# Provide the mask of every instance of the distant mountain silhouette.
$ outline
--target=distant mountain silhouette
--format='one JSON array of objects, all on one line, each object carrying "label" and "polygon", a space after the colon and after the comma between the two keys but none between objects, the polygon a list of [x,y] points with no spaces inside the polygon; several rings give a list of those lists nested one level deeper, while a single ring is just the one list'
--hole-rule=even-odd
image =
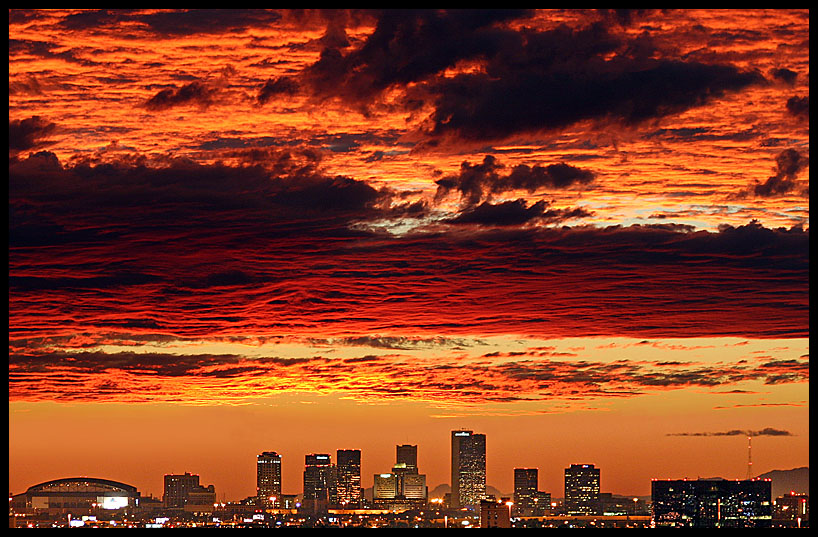
[{"label": "distant mountain silhouette", "polygon": [[772,495],[774,499],[792,491],[799,493],[804,493],[809,494],[809,467],[801,467],[788,470],[775,470],[762,474],[756,477],[764,479],[768,478],[772,480]]}]

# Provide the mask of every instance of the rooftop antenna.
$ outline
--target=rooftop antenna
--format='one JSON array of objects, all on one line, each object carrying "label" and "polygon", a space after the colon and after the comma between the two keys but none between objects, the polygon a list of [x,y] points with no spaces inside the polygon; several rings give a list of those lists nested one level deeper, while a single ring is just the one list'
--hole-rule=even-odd
[{"label": "rooftop antenna", "polygon": [[751,480],[753,476],[752,467],[752,447],[751,442],[752,436],[748,435],[748,459],[747,476],[747,480]]}]

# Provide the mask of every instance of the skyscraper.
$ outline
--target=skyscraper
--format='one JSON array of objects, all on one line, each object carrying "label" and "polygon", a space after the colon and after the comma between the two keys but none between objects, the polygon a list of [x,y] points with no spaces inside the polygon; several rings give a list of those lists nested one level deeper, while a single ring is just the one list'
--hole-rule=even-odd
[{"label": "skyscraper", "polygon": [[[273,505],[280,502],[282,496],[281,473],[281,456],[275,452],[263,452],[257,456],[257,495],[262,503]],[[275,501],[270,499],[275,497]]]},{"label": "skyscraper", "polygon": [[417,445],[411,445],[406,444],[404,445],[396,445],[396,464],[404,463],[407,468],[417,470]]},{"label": "skyscraper", "polygon": [[452,448],[451,457],[451,506],[455,508],[469,506],[475,507],[480,505],[480,501],[486,497],[486,438],[484,434],[476,434],[469,430],[452,430],[451,443]]},{"label": "skyscraper", "polygon": [[565,468],[564,489],[564,503],[566,512],[570,515],[594,515],[599,513],[600,470],[591,464],[572,464],[570,468]]},{"label": "skyscraper", "polygon": [[514,468],[514,485],[513,508],[514,512],[524,516],[532,516],[535,505],[535,499],[538,499],[538,469],[534,468]]},{"label": "skyscraper", "polygon": [[363,496],[361,486],[361,450],[338,450],[336,462],[337,466],[337,501],[343,505],[348,504],[356,504],[362,502]]},{"label": "skyscraper", "polygon": [[336,488],[336,469],[332,462],[329,454],[310,454],[305,456],[305,462],[303,496],[302,506],[306,511],[314,513],[325,511],[329,505],[337,502]]}]

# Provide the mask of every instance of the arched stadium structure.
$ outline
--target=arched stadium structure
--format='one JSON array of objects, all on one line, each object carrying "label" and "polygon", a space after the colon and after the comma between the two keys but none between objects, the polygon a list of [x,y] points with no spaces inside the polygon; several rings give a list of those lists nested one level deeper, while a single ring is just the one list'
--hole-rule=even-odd
[{"label": "arched stadium structure", "polygon": [[134,486],[112,480],[84,477],[73,477],[44,482],[30,487],[23,493],[15,495],[11,498],[11,508],[18,512],[45,512],[50,514],[67,513],[78,514],[134,508],[139,506],[140,494]]}]

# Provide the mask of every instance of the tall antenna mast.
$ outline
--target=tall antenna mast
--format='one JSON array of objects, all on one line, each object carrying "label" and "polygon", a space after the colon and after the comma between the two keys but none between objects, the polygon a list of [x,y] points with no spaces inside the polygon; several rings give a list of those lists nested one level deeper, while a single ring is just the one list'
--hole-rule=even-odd
[{"label": "tall antenna mast", "polygon": [[752,447],[751,442],[752,436],[748,436],[748,461],[747,476],[747,480],[751,480],[753,476],[752,467]]}]

